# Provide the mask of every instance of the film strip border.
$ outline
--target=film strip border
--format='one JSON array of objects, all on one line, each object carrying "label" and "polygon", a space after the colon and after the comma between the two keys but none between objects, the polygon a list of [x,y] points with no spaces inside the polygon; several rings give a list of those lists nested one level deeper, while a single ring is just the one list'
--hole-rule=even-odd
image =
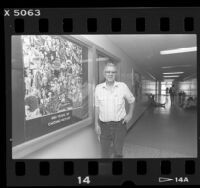
[{"label": "film strip border", "polygon": [[[86,24],[87,26],[87,32],[89,33],[93,33],[97,32],[98,28],[98,22],[97,18],[87,18]],[[122,27],[122,22],[121,18],[112,18],[110,22],[110,31],[113,32],[120,32],[123,30]],[[48,33],[51,26],[50,27],[49,21],[47,18],[43,18],[38,20],[38,29],[40,33]],[[183,31],[186,32],[190,32],[194,31],[194,18],[192,17],[185,17],[183,21]],[[62,21],[63,28],[62,28],[64,33],[65,32],[69,33],[74,31],[73,29],[74,23],[72,18],[64,18]],[[170,25],[170,18],[168,17],[162,17],[159,22],[160,26],[160,31],[163,32],[169,32],[171,28]],[[137,32],[145,32],[146,30],[146,24],[144,16],[139,18],[136,18],[135,22],[136,24],[136,28],[135,28]],[[15,19],[15,24],[14,22],[15,28],[15,33],[24,33],[25,31],[25,26],[24,19]]]},{"label": "film strip border", "polygon": [[[98,161],[90,161],[89,160],[87,170],[88,168],[88,175],[97,175],[102,174],[102,169],[104,169],[100,167],[100,173],[99,170],[99,166],[104,165],[108,165],[105,163],[100,163],[99,165]],[[38,174],[42,176],[46,176],[50,175],[50,164],[49,162],[44,160],[45,161],[40,161],[38,164]],[[160,173],[163,175],[168,175],[172,173],[171,161],[169,160],[161,160],[160,165]],[[122,175],[123,173],[123,162],[121,161],[111,161],[113,162],[109,165],[112,169],[112,175]],[[144,160],[138,160],[136,164],[136,168],[138,176],[139,175],[147,175],[147,162]],[[15,172],[16,176],[24,176],[26,173],[27,175],[26,170],[27,170],[25,162],[23,162],[17,161],[19,162],[15,162]],[[185,163],[185,171],[184,171],[186,175],[193,175],[196,173],[195,170],[196,168],[195,161],[191,160],[186,160]],[[69,176],[74,174],[74,165],[73,161],[66,161],[64,162],[63,163],[63,174],[65,175],[69,175]]]},{"label": "film strip border", "polygon": [[[185,160],[183,159],[172,159],[174,160],[166,159],[152,159],[144,160],[146,159],[134,160],[127,159],[123,160],[96,160],[91,160],[24,160],[16,160],[10,167],[8,174],[12,177],[12,181],[11,185],[25,185],[29,186],[46,185],[60,186],[69,185],[73,186],[80,185],[141,185],[162,184],[166,185],[171,184],[179,184],[184,185],[189,184],[196,185],[200,182],[198,180],[200,169],[199,161],[190,159]],[[12,184],[15,182],[17,184]]]},{"label": "film strip border", "polygon": [[24,9],[4,9],[4,15],[7,20],[10,20],[10,27],[12,27],[12,33],[18,34],[29,33],[39,34],[54,33],[62,33],[69,34],[74,33],[78,34],[82,33],[87,34],[112,34],[129,33],[131,34],[136,33],[140,34],[147,33],[159,33],[163,34],[172,33],[193,33],[199,29],[199,25],[200,17],[198,14],[198,8],[160,8],[132,9],[97,9],[92,9]]},{"label": "film strip border", "polygon": [[[95,159],[87,160],[11,160],[11,149],[9,141],[7,145],[10,152],[7,159],[7,185],[14,186],[54,185],[56,186],[75,185],[135,185],[174,184],[195,184],[199,184],[199,176],[200,168],[199,159],[138,159],[108,160],[104,159],[96,160]],[[188,34],[193,33],[198,34],[200,30],[200,21],[199,8],[166,8],[122,9],[117,9],[36,9],[41,11],[41,16],[30,16],[30,9],[18,9],[20,13],[18,16],[14,16],[14,10],[4,9],[9,12],[9,16],[5,16],[5,37],[9,37],[13,34]],[[11,129],[11,126],[7,129]]]}]

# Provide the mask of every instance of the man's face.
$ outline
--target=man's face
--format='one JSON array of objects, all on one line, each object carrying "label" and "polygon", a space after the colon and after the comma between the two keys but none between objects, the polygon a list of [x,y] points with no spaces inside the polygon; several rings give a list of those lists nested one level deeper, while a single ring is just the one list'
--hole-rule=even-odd
[{"label": "man's face", "polygon": [[104,75],[106,79],[107,82],[114,82],[115,81],[115,77],[117,72],[115,67],[113,66],[107,66],[105,69]]}]

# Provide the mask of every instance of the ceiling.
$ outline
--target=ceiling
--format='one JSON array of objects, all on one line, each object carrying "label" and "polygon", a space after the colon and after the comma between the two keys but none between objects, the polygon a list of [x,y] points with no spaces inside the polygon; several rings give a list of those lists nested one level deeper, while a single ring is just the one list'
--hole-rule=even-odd
[{"label": "ceiling", "polygon": [[[163,81],[163,74],[161,73],[168,72],[184,72],[180,77],[175,79],[180,81],[186,79],[194,74],[196,77],[197,53],[195,52],[191,52],[175,54],[164,55],[160,55],[160,51],[163,50],[174,49],[179,48],[192,47],[197,46],[196,35],[192,34],[188,35],[180,34],[176,34],[161,35],[156,34],[152,35],[106,35],[112,43],[117,46],[132,59],[135,64],[142,70],[149,73],[159,81]],[[165,66],[167,68],[161,68]]]}]

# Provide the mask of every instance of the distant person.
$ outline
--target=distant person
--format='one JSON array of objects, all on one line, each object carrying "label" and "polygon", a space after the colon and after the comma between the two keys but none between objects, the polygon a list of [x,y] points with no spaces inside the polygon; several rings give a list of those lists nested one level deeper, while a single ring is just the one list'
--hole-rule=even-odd
[{"label": "distant person", "polygon": [[185,96],[186,96],[185,92],[180,90],[178,93],[178,97],[179,101],[178,99],[179,102],[179,106],[182,106],[185,100]]},{"label": "distant person", "polygon": [[181,105],[182,93],[181,89],[178,93],[178,103],[180,107]]},{"label": "distant person", "polygon": [[167,86],[166,90],[166,94],[167,96],[169,92],[169,88]]},{"label": "distant person", "polygon": [[[100,139],[101,146],[102,150],[102,157],[107,158],[123,158],[123,152],[122,154],[124,142],[127,131],[126,125],[132,118],[134,108],[134,104],[135,98],[125,83],[115,81],[116,74],[117,72],[116,65],[111,63],[107,63],[104,69],[104,76],[106,81],[102,83],[97,85],[95,91],[95,130]],[[128,114],[126,113],[125,106],[125,98],[129,104],[129,110]]]},{"label": "distant person", "polygon": [[172,87],[170,87],[169,91],[171,103],[171,105],[174,105],[175,103],[175,96],[176,92],[174,84],[173,83]]},{"label": "distant person", "polygon": [[183,90],[182,95],[181,105],[182,107],[184,103],[186,98],[186,94]]}]

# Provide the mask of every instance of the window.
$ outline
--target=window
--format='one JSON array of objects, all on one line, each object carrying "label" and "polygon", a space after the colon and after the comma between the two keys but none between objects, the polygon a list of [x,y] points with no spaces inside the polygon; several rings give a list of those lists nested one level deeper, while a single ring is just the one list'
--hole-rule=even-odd
[{"label": "window", "polygon": [[161,95],[165,95],[169,93],[166,93],[166,89],[168,88],[168,90],[171,86],[172,88],[172,82],[161,82]]}]

